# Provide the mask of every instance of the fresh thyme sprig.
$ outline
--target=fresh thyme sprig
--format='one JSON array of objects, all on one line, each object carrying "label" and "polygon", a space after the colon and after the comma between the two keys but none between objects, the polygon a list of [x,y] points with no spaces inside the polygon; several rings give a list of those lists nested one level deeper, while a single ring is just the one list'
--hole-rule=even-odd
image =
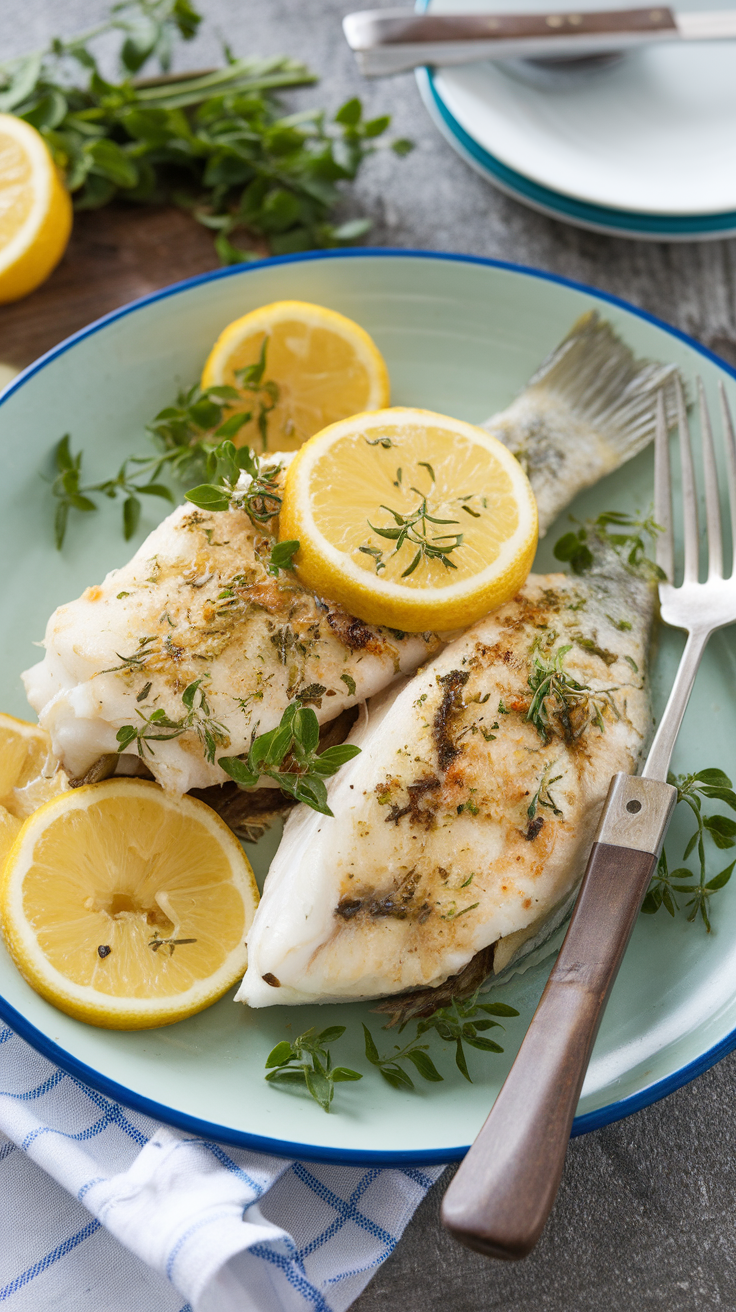
[{"label": "fresh thyme sprig", "polygon": [[684,865],[670,872],[666,852],[661,855],[656,872],[642,905],[642,912],[654,915],[663,905],[672,917],[680,909],[676,894],[690,894],[684,905],[689,908],[687,919],[692,923],[699,913],[707,931],[711,931],[709,901],[713,894],[727,885],[736,864],[735,860],[711,879],[706,879],[705,835],[709,835],[718,849],[728,849],[736,845],[736,821],[726,815],[703,815],[702,799],[717,799],[736,811],[736,797],[730,778],[721,770],[712,768],[685,775],[668,775],[669,782],[677,787],[677,805],[683,803],[689,808],[695,821],[695,828],[686,845],[682,859],[687,860],[695,850],[699,861],[697,873]]},{"label": "fresh thyme sprig", "polygon": [[380,1056],[374,1040],[367,1026],[363,1024],[366,1057],[372,1065],[378,1068],[384,1080],[392,1087],[398,1089],[413,1089],[414,1085],[409,1073],[401,1067],[400,1062],[411,1062],[420,1076],[430,1082],[442,1082],[444,1077],[439,1073],[431,1059],[427,1054],[429,1044],[419,1044],[414,1040],[401,1048],[396,1044],[394,1053]]},{"label": "fresh thyme sprig", "polygon": [[[580,526],[577,530],[566,533],[555,544],[553,552],[556,559],[569,563],[574,573],[583,574],[594,565],[596,540],[612,547],[630,569],[656,579],[664,578],[663,570],[646,554],[662,529],[650,515],[646,517],[628,515],[622,512],[608,511],[602,513],[594,520]],[[627,531],[611,533],[610,527],[620,528]]]},{"label": "fresh thyme sprig", "polygon": [[[151,58],[168,70],[175,41],[194,39],[202,19],[189,0],[121,0],[102,23],[68,39],[54,38],[45,49],[0,64],[0,110],[22,117],[41,132],[65,178],[77,209],[97,209],[117,198],[148,204],[175,203],[215,233],[215,250],[224,264],[319,247],[347,245],[362,237],[371,223],[362,217],[335,224],[330,219],[344,183],[355,179],[365,158],[374,151],[391,123],[387,115],[365,120],[360,100],[352,98],[331,118],[320,108],[284,115],[277,91],[316,82],[316,76],[302,63],[282,56],[240,60],[224,46],[224,67],[202,75],[189,73],[135,82],[131,80]],[[121,81],[103,78],[94,49],[97,39],[113,34],[122,38],[117,55]],[[396,139],[390,145],[399,156],[411,149],[411,142]]]},{"label": "fresh thyme sprig", "polygon": [[361,1073],[345,1067],[333,1067],[328,1045],[337,1041],[345,1032],[346,1026],[332,1026],[318,1034],[311,1028],[291,1042],[282,1041],[273,1048],[266,1061],[266,1081],[271,1082],[304,1086],[315,1101],[328,1113],[334,1097],[334,1085],[339,1082],[357,1081],[363,1078]]},{"label": "fresh thyme sprig", "polygon": [[[162,462],[158,460],[139,462],[134,458],[126,459],[115,477],[94,484],[82,485],[81,480],[82,453],[72,454],[70,447],[70,435],[66,434],[55,449],[56,476],[52,484],[52,493],[56,501],[54,524],[56,546],[60,551],[65,538],[70,510],[74,509],[87,513],[97,510],[99,506],[91,499],[94,493],[115,500],[120,494],[124,497],[122,509],[124,538],[128,540],[136,533],[141,511],[140,495],[154,496],[173,503],[175,499],[170,488],[156,481],[159,475]],[[145,467],[131,474],[128,466],[141,462]]]},{"label": "fresh thyme sprig", "polygon": [[178,720],[172,720],[161,707],[147,715],[136,707],[136,715],[142,723],[138,725],[124,725],[117,731],[118,753],[125,752],[134,742],[140,758],[144,758],[147,751],[151,757],[155,754],[151,742],[171,741],[189,731],[194,731],[202,743],[207,761],[214,764],[217,747],[228,747],[230,740],[225,728],[215,720],[202,685],[207,676],[203,676],[188,685],[182,694],[185,712]]},{"label": "fresh thyme sprig", "polygon": [[[441,518],[431,515],[427,509],[427,497],[412,487],[420,498],[420,504],[414,511],[404,515],[384,505],[380,507],[393,517],[396,527],[379,527],[367,521],[371,530],[380,537],[395,542],[393,554],[398,554],[405,542],[418,548],[410,563],[400,576],[404,578],[412,574],[422,560],[440,560],[446,568],[457,569],[456,564],[448,557],[463,544],[463,533],[431,534],[426,525],[455,525],[459,520]],[[369,546],[362,546],[358,550],[373,557],[377,573],[386,567],[382,552]]]},{"label": "fresh thyme sprig", "polygon": [[561,727],[563,739],[573,741],[581,735],[591,722],[604,732],[603,710],[608,706],[618,719],[618,713],[611,694],[617,689],[612,688],[595,691],[573,678],[563,667],[565,657],[572,648],[572,644],[563,645],[550,656],[546,655],[538,642],[533,649],[528,683],[533,695],[526,718],[534,725],[543,742],[548,743],[556,730],[555,721]]},{"label": "fresh thyme sprig", "polygon": [[350,744],[334,745],[318,755],[319,725],[315,711],[298,700],[285,707],[279,727],[254,738],[246,757],[219,757],[218,764],[240,787],[255,787],[262,776],[273,779],[284,792],[324,815],[331,816],[324,779],[337,773],[340,767],[361,752],[358,747]]}]

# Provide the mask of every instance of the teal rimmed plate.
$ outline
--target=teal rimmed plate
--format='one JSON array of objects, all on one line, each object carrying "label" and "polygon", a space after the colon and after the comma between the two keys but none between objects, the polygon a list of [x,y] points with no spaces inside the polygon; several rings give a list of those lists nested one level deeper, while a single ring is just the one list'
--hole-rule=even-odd
[{"label": "teal rimmed plate", "polygon": [[[85,453],[85,471],[92,481],[114,471],[126,454],[147,450],[143,427],[179,386],[195,379],[214,339],[227,322],[261,304],[286,297],[321,302],[356,319],[374,336],[390,367],[393,400],[479,421],[506,404],[583,311],[598,307],[636,352],[676,362],[688,378],[701,374],[715,409],[718,381],[723,380],[736,406],[736,375],[696,343],[623,302],[550,275],[470,257],[397,251],[355,250],[289,257],[204,275],[124,307],[64,342],[18,377],[0,398],[0,441],[4,474],[0,491],[0,548],[4,565],[0,662],[4,677],[1,709],[28,716],[19,674],[35,660],[49,613],[128,558],[137,543],[124,544],[115,505],[73,522],[62,554],[54,550],[49,477],[53,447],[65,431]],[[484,1120],[524,1033],[546,977],[544,964],[514,978],[499,993],[522,1013],[507,1025],[503,1057],[471,1052],[472,1086],[455,1069],[452,1049],[437,1041],[432,1054],[446,1080],[405,1093],[394,1091],[371,1068],[359,1084],[339,1085],[330,1115],[304,1096],[265,1084],[264,1058],[275,1043],[314,1024],[345,1023],[349,1030],[333,1051],[340,1063],[366,1070],[360,1021],[366,1020],[385,1051],[393,1042],[367,1004],[249,1011],[227,998],[198,1016],[165,1029],[127,1033],[90,1028],[57,1011],[32,991],[0,950],[0,1016],[40,1052],[104,1094],[187,1131],[220,1141],[305,1159],[398,1164],[440,1162],[461,1157]],[[715,899],[713,935],[679,917],[640,917],[598,1037],[573,1131],[579,1133],[627,1115],[691,1079],[736,1046],[736,885]],[[713,638],[679,739],[676,769],[716,765],[736,773],[736,647],[732,630]],[[647,452],[575,501],[573,511],[581,517],[607,509],[647,508],[651,497],[651,458]],[[653,670],[655,706],[660,709],[682,646],[678,634],[662,633]],[[272,832],[253,851],[253,864],[262,878],[278,837]],[[555,528],[540,550],[537,568],[551,569]],[[676,830],[669,841],[679,860],[684,835]],[[138,542],[155,524],[151,517],[141,527]]]}]

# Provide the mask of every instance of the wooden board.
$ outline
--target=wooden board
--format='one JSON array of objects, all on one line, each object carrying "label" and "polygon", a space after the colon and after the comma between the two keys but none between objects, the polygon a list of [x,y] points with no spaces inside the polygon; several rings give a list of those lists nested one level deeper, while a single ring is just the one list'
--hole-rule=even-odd
[{"label": "wooden board", "polygon": [[219,264],[211,233],[180,209],[120,205],[75,215],[72,237],[64,257],[50,278],[30,296],[0,307],[0,364],[21,369],[60,341],[93,320],[123,304],[173,282],[216,268]]}]

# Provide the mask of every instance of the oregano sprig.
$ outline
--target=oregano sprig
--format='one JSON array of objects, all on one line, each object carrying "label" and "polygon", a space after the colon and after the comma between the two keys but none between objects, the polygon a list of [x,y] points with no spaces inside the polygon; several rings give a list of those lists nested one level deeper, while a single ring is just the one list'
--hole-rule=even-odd
[{"label": "oregano sprig", "polygon": [[[553,552],[556,559],[569,563],[574,573],[583,574],[594,565],[596,540],[612,547],[630,569],[659,580],[664,577],[662,570],[647,554],[662,529],[651,516],[631,515],[615,511],[605,511],[593,520],[565,534],[556,541]],[[612,528],[623,531],[611,532]]]},{"label": "oregano sprig", "polygon": [[392,1087],[398,1089],[413,1089],[414,1085],[410,1075],[399,1063],[410,1062],[421,1077],[430,1082],[442,1082],[444,1077],[438,1072],[428,1053],[429,1044],[418,1044],[416,1039],[401,1048],[397,1044],[393,1053],[381,1056],[369,1029],[363,1024],[366,1057],[372,1065],[378,1068],[384,1080]]},{"label": "oregano sprig", "polygon": [[515,1008],[503,1003],[479,1003],[480,988],[468,999],[454,999],[449,1006],[440,1008],[430,1016],[417,1023],[417,1038],[434,1029],[443,1041],[455,1043],[455,1058],[457,1067],[468,1082],[472,1082],[468,1070],[464,1044],[479,1050],[496,1053],[503,1053],[503,1048],[493,1040],[483,1037],[484,1033],[492,1028],[502,1027],[493,1017],[513,1017],[519,1014]]},{"label": "oregano sprig", "polygon": [[[21,117],[42,133],[78,209],[98,209],[119,198],[142,204],[175,203],[213,233],[217,254],[224,265],[256,259],[261,256],[352,244],[371,227],[367,217],[334,222],[332,216],[344,185],[355,179],[366,157],[379,148],[391,122],[387,114],[366,119],[359,99],[352,97],[332,117],[319,107],[285,114],[277,92],[318,81],[304,63],[285,56],[239,59],[225,44],[222,67],[204,73],[167,74],[176,42],[193,40],[203,19],[189,0],[118,0],[101,23],[69,38],[54,37],[44,49],[0,63],[0,111]],[[97,40],[118,36],[119,81],[102,75],[96,51]],[[134,80],[149,60],[156,60],[166,76]],[[413,146],[403,138],[390,143],[396,155],[406,154]]]},{"label": "oregano sprig", "polygon": [[319,723],[313,709],[297,700],[287,706],[277,727],[253,739],[247,754],[236,757],[219,757],[218,764],[239,786],[249,788],[257,785],[261,777],[268,777],[275,781],[282,791],[324,815],[331,816],[324,779],[337,773],[341,766],[360,753],[360,747],[346,743],[333,746],[318,754]]},{"label": "oregano sprig", "polygon": [[334,1085],[339,1082],[351,1082],[361,1080],[363,1075],[347,1067],[333,1066],[329,1046],[340,1038],[345,1032],[346,1026],[331,1026],[318,1034],[313,1027],[291,1042],[282,1041],[273,1048],[266,1061],[267,1082],[296,1085],[304,1087],[325,1112],[329,1112],[334,1096]]},{"label": "oregano sprig", "polygon": [[682,858],[685,862],[695,851],[697,855],[697,871],[683,866],[670,871],[666,851],[662,852],[658,866],[642,905],[643,914],[654,914],[663,906],[673,918],[680,907],[676,894],[689,895],[684,905],[688,909],[687,920],[692,922],[700,915],[707,932],[711,932],[709,905],[711,897],[729,883],[736,859],[708,881],[706,866],[705,838],[708,834],[720,851],[736,846],[736,821],[724,814],[703,814],[703,799],[721,801],[736,812],[736,796],[730,779],[721,769],[709,768],[688,774],[668,776],[668,781],[677,788],[676,805],[684,804],[690,811],[695,822],[695,827],[684,849]]}]

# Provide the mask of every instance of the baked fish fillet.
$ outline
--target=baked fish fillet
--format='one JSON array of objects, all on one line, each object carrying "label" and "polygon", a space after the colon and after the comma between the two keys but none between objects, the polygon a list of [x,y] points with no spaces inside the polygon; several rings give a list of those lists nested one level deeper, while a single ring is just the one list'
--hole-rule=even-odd
[{"label": "baked fish fillet", "polygon": [[[435,635],[404,635],[360,622],[335,605],[323,603],[288,571],[272,577],[266,568],[273,540],[241,510],[207,513],[187,503],[168,515],[127,564],[54,613],[46,629],[46,658],[23,676],[27,694],[67,773],[78,780],[92,767],[136,769],[136,743],[117,761],[117,731],[128,724],[151,735],[141,742],[142,761],[166,790],[179,793],[224,782],[228,778],[214,758],[248,751],[253,732],[263,733],[278,725],[285,707],[296,698],[311,706],[323,723],[380,690],[402,673],[411,672],[440,645]],[[187,722],[188,710],[181,694],[201,678],[193,703],[193,722],[180,733],[145,721],[161,710],[173,725]]]},{"label": "baked fish fillet", "polygon": [[[393,682],[397,674],[412,671],[441,645],[435,635],[402,637],[353,619],[338,607],[324,605],[286,573],[272,579],[264,565],[272,543],[267,526],[253,527],[244,511],[206,513],[184,505],[162,522],[127,565],[55,612],[46,628],[46,658],[24,675],[27,695],[67,772],[76,779],[135,769],[134,746],[117,761],[117,731],[127,725],[146,731],[143,717],[163,711],[172,725],[186,720],[182,691],[201,677],[197,710],[203,694],[210,713],[165,741],[166,728],[140,746],[146,766],[166,789],[178,792],[220,784],[227,777],[211,758],[213,740],[218,754],[236,755],[247,749],[254,728],[262,733],[276,726],[288,702],[313,687],[323,689],[309,699],[323,723]],[[578,492],[637,453],[653,436],[655,394],[675,372],[673,367],[637,359],[606,322],[593,311],[581,318],[510,407],[484,425],[516,454],[526,469],[539,504],[541,532]]]},{"label": "baked fish fillet", "polygon": [[288,819],[248,940],[248,970],[236,997],[254,1007],[375,997],[436,986],[462,972],[477,955],[495,943],[500,965],[566,901],[580,878],[613,772],[634,770],[652,725],[645,673],[654,601],[653,585],[627,571],[611,551],[602,567],[584,577],[532,574],[518,596],[453,642],[412,679],[372,701],[350,737],[362,750],[329,784],[332,820],[298,805]]}]

